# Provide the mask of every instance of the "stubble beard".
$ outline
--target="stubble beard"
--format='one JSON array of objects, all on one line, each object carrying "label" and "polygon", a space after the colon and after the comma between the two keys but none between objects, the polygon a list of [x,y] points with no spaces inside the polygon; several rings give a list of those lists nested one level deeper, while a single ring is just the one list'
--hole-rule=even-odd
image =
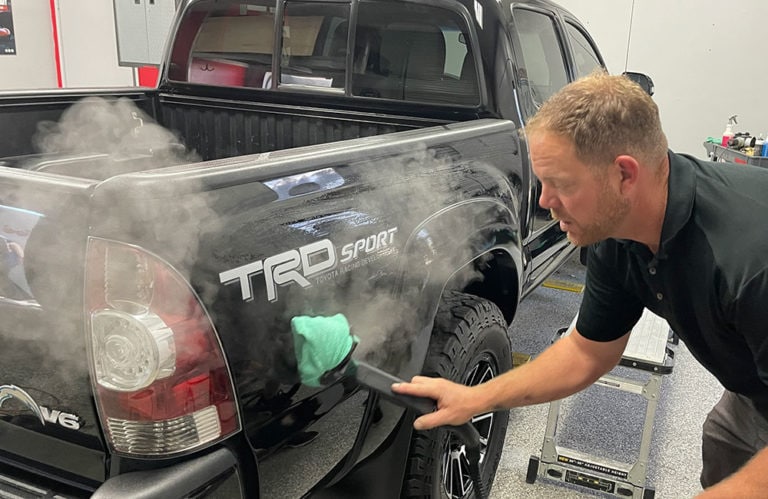
[{"label": "stubble beard", "polygon": [[[579,232],[567,231],[567,237],[570,242],[577,246],[583,247],[591,245],[601,241],[615,236],[616,229],[625,218],[630,209],[629,202],[625,199],[611,191],[606,187],[602,190],[601,208],[597,216],[585,225],[578,225]],[[552,215],[555,220],[559,219],[555,212],[551,210]]]}]

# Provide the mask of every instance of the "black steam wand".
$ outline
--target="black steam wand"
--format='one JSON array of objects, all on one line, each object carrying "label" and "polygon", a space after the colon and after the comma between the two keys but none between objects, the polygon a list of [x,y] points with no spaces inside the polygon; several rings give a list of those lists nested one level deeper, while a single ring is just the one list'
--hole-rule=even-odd
[{"label": "black steam wand", "polygon": [[[349,366],[351,373],[360,385],[375,391],[394,403],[413,410],[419,415],[428,414],[436,409],[435,401],[431,399],[396,393],[391,388],[393,383],[403,383],[401,379],[364,362],[354,360]],[[445,427],[450,431],[465,445],[465,451],[468,463],[468,470],[474,486],[476,499],[486,499],[487,495],[480,472],[480,437],[478,431],[469,421],[468,422],[462,425]]]}]

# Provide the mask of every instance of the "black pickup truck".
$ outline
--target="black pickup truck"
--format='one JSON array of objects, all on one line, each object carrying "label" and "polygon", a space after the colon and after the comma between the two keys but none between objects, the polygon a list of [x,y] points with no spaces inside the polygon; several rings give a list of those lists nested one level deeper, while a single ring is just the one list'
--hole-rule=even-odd
[{"label": "black pickup truck", "polygon": [[[518,303],[575,250],[537,201],[540,187],[530,168],[523,126],[541,102],[564,85],[604,64],[590,36],[572,15],[545,0],[192,0],[179,7],[156,89],[35,91],[0,95],[0,497],[468,497],[472,491],[463,444],[446,431],[413,432],[411,413],[347,376],[318,388],[301,383],[290,328],[292,316],[345,314],[360,342],[354,355],[402,379],[424,372],[475,385],[511,368],[509,334]],[[502,450],[509,414],[501,412],[477,417],[483,481],[490,488]]]}]

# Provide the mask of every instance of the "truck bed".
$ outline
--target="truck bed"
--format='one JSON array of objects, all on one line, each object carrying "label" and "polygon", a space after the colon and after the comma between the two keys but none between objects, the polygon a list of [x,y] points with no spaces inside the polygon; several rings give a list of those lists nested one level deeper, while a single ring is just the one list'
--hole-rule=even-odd
[{"label": "truck bed", "polygon": [[[0,98],[0,109],[16,127],[0,126],[3,136],[20,139],[2,149],[16,154],[0,158],[1,166],[100,180],[122,173],[130,173],[183,163],[213,160],[245,155],[270,152],[445,124],[452,121],[444,118],[431,119],[329,107],[302,106],[278,102],[262,102],[207,96],[164,93],[157,90],[141,92],[126,90],[113,92],[51,92],[31,95],[20,92]],[[81,131],[93,127],[94,139]],[[51,134],[58,134],[53,141],[49,138]],[[170,131],[172,138],[164,136]]]},{"label": "truck bed", "polygon": [[360,111],[274,103],[239,101],[191,96],[160,94],[158,98],[158,122],[170,130],[178,132],[184,143],[199,154],[203,160],[219,159],[233,156],[274,151],[383,134],[449,123],[447,119],[429,119]]}]

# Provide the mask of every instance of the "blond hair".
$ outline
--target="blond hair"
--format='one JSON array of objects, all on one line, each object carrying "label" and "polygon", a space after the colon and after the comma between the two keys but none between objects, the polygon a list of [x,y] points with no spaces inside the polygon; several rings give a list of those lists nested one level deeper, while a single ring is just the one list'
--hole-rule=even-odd
[{"label": "blond hair", "polygon": [[566,86],[547,100],[526,126],[527,134],[549,132],[568,138],[574,145],[577,158],[584,163],[602,165],[612,163],[618,155],[628,154],[651,166],[657,165],[667,153],[668,145],[666,137],[661,127],[658,108],[649,95],[638,85],[625,76],[612,76],[601,70],[597,71]]}]

